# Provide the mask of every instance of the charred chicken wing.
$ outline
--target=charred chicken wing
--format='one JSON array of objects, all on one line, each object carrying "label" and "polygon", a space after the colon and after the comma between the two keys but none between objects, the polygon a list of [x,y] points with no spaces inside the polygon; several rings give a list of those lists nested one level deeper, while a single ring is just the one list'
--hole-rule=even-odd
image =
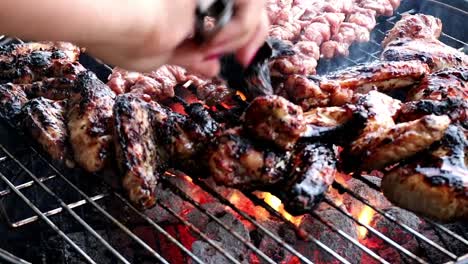
[{"label": "charred chicken wing", "polygon": [[66,108],[66,101],[53,101],[42,97],[38,97],[29,101],[24,105],[22,115],[22,123],[26,131],[35,139],[36,139],[45,152],[46,152],[50,155],[52,159],[65,162],[65,164],[71,167],[73,163],[70,155],[68,143],[68,132],[65,120]]},{"label": "charred chicken wing", "polygon": [[160,176],[167,162],[158,147],[155,136],[154,123],[154,118],[165,118],[166,114],[157,111],[156,103],[143,100],[140,95],[132,94],[124,94],[117,97],[114,107],[114,139],[118,162],[119,167],[123,176],[123,187],[127,191],[129,199],[135,204],[142,208],[148,208],[154,206],[156,197],[155,192],[156,185]]},{"label": "charred chicken wing", "polygon": [[382,189],[385,196],[392,202],[401,207],[427,217],[444,222],[450,222],[460,220],[464,221],[468,220],[468,174],[466,153],[468,146],[466,137],[461,129],[455,126],[452,126],[447,130],[442,142],[431,151],[395,168],[385,175],[382,181]]},{"label": "charred chicken wing", "polygon": [[68,103],[67,124],[70,135],[70,142],[74,154],[75,162],[89,172],[96,172],[104,168],[105,164],[111,153],[112,131],[111,127],[113,115],[113,108],[115,95],[109,87],[102,82],[91,72],[82,72],[77,77],[76,84],[73,89]]}]

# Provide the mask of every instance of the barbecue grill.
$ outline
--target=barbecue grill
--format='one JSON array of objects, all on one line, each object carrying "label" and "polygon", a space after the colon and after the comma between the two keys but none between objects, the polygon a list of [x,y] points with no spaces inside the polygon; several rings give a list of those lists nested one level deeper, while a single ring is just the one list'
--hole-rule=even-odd
[{"label": "barbecue grill", "polygon": [[[66,169],[48,159],[26,138],[17,134],[7,123],[1,122],[0,128],[0,214],[3,222],[0,226],[0,263],[203,263],[207,262],[216,263],[314,263],[313,259],[299,247],[292,237],[313,245],[314,250],[327,257],[322,263],[389,263],[399,261],[406,263],[468,263],[468,226],[464,224],[443,225],[424,218],[425,229],[417,228],[388,211],[378,208],[374,202],[337,181],[332,185],[333,189],[372,211],[392,228],[401,232],[401,236],[415,242],[416,246],[410,247],[367,222],[352,216],[328,193],[322,203],[338,217],[330,219],[319,212],[311,212],[307,217],[317,225],[321,225],[323,233],[328,233],[359,253],[360,259],[353,259],[349,255],[337,250],[333,239],[322,239],[302,225],[296,225],[292,219],[252,193],[241,194],[254,204],[266,210],[275,221],[282,224],[281,230],[273,230],[267,222],[261,221],[230,199],[217,187],[206,182],[168,174],[157,186],[165,197],[158,200],[156,208],[147,212],[141,212],[131,205],[109,181],[102,180],[106,176],[86,175],[83,171]],[[424,13],[434,15],[442,19],[445,28],[440,41],[461,50],[468,52],[468,40],[464,30],[468,16],[468,1],[415,1],[407,0],[402,3],[395,16],[379,20],[370,42],[352,46],[349,57],[319,62],[318,74],[378,59],[381,50],[380,45],[386,31],[406,13]],[[396,259],[353,236],[336,220],[348,219],[396,254]],[[110,67],[84,55],[81,61],[83,65],[93,71],[105,82],[110,72]],[[372,181],[365,175],[352,175],[371,190],[380,191],[379,184]],[[275,245],[276,251],[272,253],[263,246],[256,237],[261,237]],[[196,197],[194,189],[213,204],[218,206],[214,209]],[[247,235],[244,229],[238,227],[240,222],[253,227],[255,231]],[[236,220],[230,221],[219,211],[228,211],[237,216]],[[208,228],[201,228],[199,221],[212,226],[217,230],[215,236]],[[0,45],[21,40],[2,37]],[[246,248],[247,255],[242,253],[238,248]],[[182,208],[195,208],[189,213]]]}]

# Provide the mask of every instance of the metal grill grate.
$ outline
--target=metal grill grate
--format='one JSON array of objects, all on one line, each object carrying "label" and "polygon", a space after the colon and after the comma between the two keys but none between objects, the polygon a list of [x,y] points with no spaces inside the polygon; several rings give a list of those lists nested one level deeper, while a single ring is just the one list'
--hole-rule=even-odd
[{"label": "metal grill grate", "polygon": [[[130,263],[136,259],[129,259],[119,246],[113,234],[118,234],[131,240],[133,245],[151,262],[168,263],[160,246],[150,245],[137,234],[134,222],[121,216],[128,214],[132,214],[139,224],[149,228],[164,238],[183,253],[182,259],[186,262],[204,263],[202,259],[186,247],[177,233],[167,231],[164,226],[134,207],[122,196],[100,180],[76,171],[69,171],[55,165],[35,150],[34,144],[19,136],[12,136],[9,128],[0,125],[0,197],[2,214],[10,228],[27,230],[35,222],[60,238],[83,261],[90,263],[101,263],[99,256],[91,254],[86,241],[91,240],[96,241],[103,248],[99,251],[114,262]],[[444,256],[447,263],[466,263],[468,259],[468,231],[466,226],[459,226],[456,232],[451,228],[426,220],[441,242],[436,242],[390,214],[380,209],[347,187],[335,182],[332,187],[342,193],[346,193],[363,205],[367,206],[418,241],[421,252],[412,252],[374,228],[354,217],[344,210],[329,195],[325,197],[324,202],[344,217],[348,218],[395,249],[406,263],[434,263],[427,251],[437,252]],[[321,62],[318,71],[322,73],[331,70],[377,59],[380,52],[380,43],[386,29],[391,28],[403,13],[399,12],[396,16],[381,21],[374,32],[371,42],[353,47],[349,58]],[[244,237],[199,203],[168,177],[159,183],[173,195],[194,207],[198,211],[234,237],[241,244],[255,254],[262,263],[277,263],[274,259]],[[202,188],[203,192],[236,213],[244,220],[255,227],[258,231],[297,258],[302,263],[313,263],[288,241],[270,230],[267,226],[233,204],[214,188],[205,182],[194,180],[195,184]],[[323,252],[339,263],[351,263],[357,260],[347,259],[313,236],[287,219],[255,195],[246,192],[246,197],[267,210],[270,214],[301,234]],[[158,206],[203,240],[230,262],[239,263],[243,262],[184,217],[183,213],[178,211],[171,205],[159,200]],[[336,225],[315,212],[310,212],[310,216],[378,263],[390,263]],[[460,49],[466,49],[468,44],[450,35],[444,34],[441,40],[450,45]],[[27,263],[2,250],[0,250],[0,257],[12,263]],[[367,184],[369,188],[381,191],[379,187],[361,175],[353,176]],[[85,243],[72,236],[70,230],[86,233]],[[464,248],[462,254],[450,246],[454,240]],[[406,9],[405,13],[413,13],[422,11],[415,9]],[[13,40],[1,37],[0,45]]]}]

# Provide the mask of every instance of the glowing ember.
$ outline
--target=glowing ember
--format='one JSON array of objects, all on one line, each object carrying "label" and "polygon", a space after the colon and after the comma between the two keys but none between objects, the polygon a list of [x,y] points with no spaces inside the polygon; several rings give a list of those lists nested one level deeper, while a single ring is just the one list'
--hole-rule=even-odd
[{"label": "glowing ember", "polygon": [[295,217],[289,214],[284,208],[284,206],[279,198],[269,193],[265,192],[256,192],[255,194],[260,198],[262,199],[276,211],[283,215],[287,220],[291,222],[297,226],[301,223],[303,216],[299,216]]},{"label": "glowing ember", "polygon": [[244,101],[248,100],[247,99],[245,95],[241,92],[240,91],[236,91],[236,95],[237,95]]},{"label": "glowing ember", "polygon": [[186,175],[184,175],[185,180],[191,183],[193,183],[193,182],[192,178]]},{"label": "glowing ember", "polygon": [[[367,206],[365,206],[358,216],[358,220],[364,224],[369,225],[372,220],[374,213],[373,209]],[[358,230],[359,239],[363,239],[366,237],[368,230],[364,227],[360,226],[359,225]]]}]

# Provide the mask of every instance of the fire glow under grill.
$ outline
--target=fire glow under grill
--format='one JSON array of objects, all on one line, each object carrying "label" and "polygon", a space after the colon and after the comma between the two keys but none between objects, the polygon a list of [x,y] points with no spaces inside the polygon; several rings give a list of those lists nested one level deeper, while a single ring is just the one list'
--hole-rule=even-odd
[{"label": "fire glow under grill", "polygon": [[[21,136],[11,136],[11,129],[0,124],[0,212],[6,225],[0,226],[1,242],[0,259],[15,263],[25,263],[13,256],[8,251],[35,263],[271,263],[468,263],[468,227],[464,225],[441,225],[391,206],[382,195],[376,176],[360,175],[338,177],[318,209],[307,215],[294,217],[284,211],[280,200],[269,193],[245,193],[190,178],[185,175],[168,174],[158,186],[158,199],[156,207],[143,213],[137,210],[119,193],[98,178],[76,171],[69,171],[55,166],[34,149],[34,145]],[[377,59],[380,51],[380,43],[387,29],[391,28],[404,12],[415,13],[421,10],[403,6],[396,16],[381,21],[373,32],[372,41],[352,48],[350,57],[320,63],[318,71],[320,73]],[[443,34],[442,41],[461,50],[466,49],[468,44],[448,34]],[[436,2],[429,1],[434,9],[443,8],[447,20],[451,11],[468,18],[468,13]],[[95,65],[90,69],[98,71],[106,65]],[[2,38],[3,44],[14,40]]]}]

